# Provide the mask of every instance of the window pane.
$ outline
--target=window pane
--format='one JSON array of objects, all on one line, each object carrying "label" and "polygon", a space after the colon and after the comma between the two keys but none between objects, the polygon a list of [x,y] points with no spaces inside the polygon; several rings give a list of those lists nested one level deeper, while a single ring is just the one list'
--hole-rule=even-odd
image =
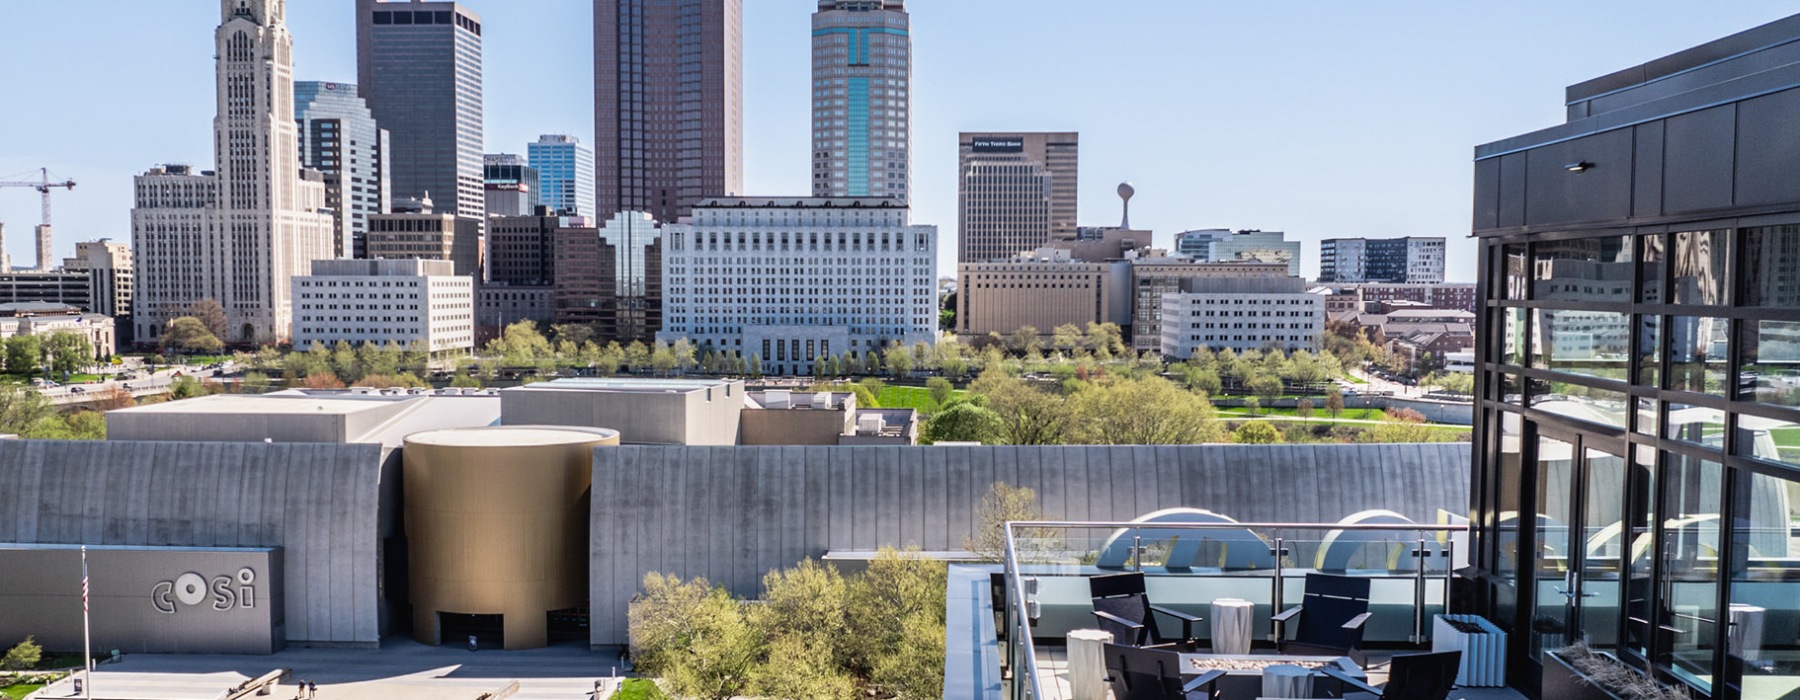
[{"label": "window pane", "polygon": [[1667,388],[1721,396],[1726,394],[1728,320],[1719,318],[1678,316],[1670,318],[1669,330],[1670,374]]},{"label": "window pane", "polygon": [[1499,347],[1495,350],[1502,363],[1520,366],[1524,366],[1526,361],[1524,353],[1526,348],[1525,335],[1527,327],[1525,320],[1527,310],[1520,308],[1495,309],[1501,327],[1499,333]]},{"label": "window pane", "polygon": [[1640,242],[1638,260],[1641,279],[1639,289],[1639,302],[1646,304],[1663,304],[1663,271],[1667,258],[1665,253],[1666,239],[1665,234],[1651,234],[1638,237]]},{"label": "window pane", "polygon": [[1533,245],[1533,299],[1544,300],[1628,302],[1632,299],[1631,290],[1633,272],[1630,236],[1604,236],[1594,238],[1541,242]]},{"label": "window pane", "polygon": [[1654,587],[1652,580],[1652,533],[1657,521],[1655,480],[1657,451],[1651,447],[1639,446],[1634,449],[1631,479],[1629,485],[1628,520],[1630,527],[1626,540],[1630,545],[1625,589],[1626,646],[1641,655],[1648,656],[1654,626],[1651,622],[1655,617],[1650,606]]},{"label": "window pane", "polygon": [[1800,424],[1791,421],[1740,414],[1737,418],[1738,442],[1735,448],[1740,455],[1789,466],[1800,467]]},{"label": "window pane", "polygon": [[1743,280],[1741,287],[1743,297],[1742,306],[1800,307],[1800,224],[1746,229],[1744,233],[1744,264],[1740,269]]},{"label": "window pane", "polygon": [[1731,527],[1731,543],[1735,560],[1743,564],[1734,568],[1727,632],[1727,664],[1743,675],[1744,699],[1784,697],[1780,689],[1800,688],[1800,645],[1791,632],[1784,634],[1785,625],[1800,615],[1800,569],[1791,564],[1799,553],[1791,534],[1794,522],[1800,521],[1800,501],[1790,497],[1800,484],[1780,478],[1746,473],[1738,481]]},{"label": "window pane", "polygon": [[1640,315],[1638,325],[1638,356],[1637,367],[1638,375],[1637,384],[1648,387],[1659,387],[1660,362],[1662,355],[1662,330],[1661,317],[1653,315]]},{"label": "window pane", "polygon": [[1741,365],[1739,386],[1740,398],[1767,404],[1787,406],[1800,406],[1800,322],[1746,320],[1741,322],[1742,332],[1740,340]]},{"label": "window pane", "polygon": [[1718,596],[1722,470],[1720,463],[1667,452],[1662,493],[1661,552],[1665,597],[1661,607],[1661,624],[1668,626],[1668,642],[1660,645],[1653,661],[1675,674],[1710,692],[1712,659],[1720,629],[1717,600]]},{"label": "window pane", "polygon": [[1572,483],[1574,447],[1566,442],[1550,438],[1540,438],[1538,442],[1537,467],[1537,491],[1535,495],[1536,554],[1533,564],[1535,601],[1531,627],[1530,653],[1533,658],[1540,658],[1543,651],[1556,649],[1568,644],[1567,621],[1568,598],[1563,593],[1568,583],[1569,566],[1572,561],[1569,528],[1574,521],[1571,505],[1576,486]]},{"label": "window pane", "polygon": [[1721,410],[1678,403],[1672,403],[1667,407],[1665,437],[1671,439],[1717,449],[1722,448],[1724,428],[1724,414]]},{"label": "window pane", "polygon": [[1498,583],[1495,588],[1496,622],[1508,628],[1513,627],[1517,609],[1517,581],[1519,562],[1519,526],[1523,511],[1521,415],[1504,411],[1500,416],[1500,450],[1496,488],[1498,519],[1494,566]]},{"label": "window pane", "polygon": [[1506,300],[1524,300],[1528,298],[1529,262],[1525,244],[1509,244],[1504,246],[1506,285]]},{"label": "window pane", "polygon": [[1625,381],[1630,323],[1628,314],[1612,312],[1562,310],[1533,310],[1535,332],[1532,345],[1533,366],[1560,372]]},{"label": "window pane", "polygon": [[1585,451],[1586,467],[1582,539],[1585,554],[1581,575],[1581,631],[1584,640],[1597,651],[1610,652],[1616,647],[1619,620],[1620,578],[1624,552],[1623,509],[1626,470],[1623,457],[1590,449]]},{"label": "window pane", "polygon": [[1658,423],[1656,409],[1656,401],[1648,398],[1635,398],[1637,415],[1636,432],[1644,434],[1653,435],[1657,434]]},{"label": "window pane", "polygon": [[1693,231],[1674,234],[1673,278],[1674,302],[1680,304],[1718,305],[1724,303],[1727,235],[1722,231]]},{"label": "window pane", "polygon": [[1549,382],[1544,391],[1531,393],[1529,403],[1532,408],[1582,421],[1615,427],[1622,429],[1626,428],[1629,408],[1628,398],[1624,393],[1593,388],[1577,384],[1561,382]]}]

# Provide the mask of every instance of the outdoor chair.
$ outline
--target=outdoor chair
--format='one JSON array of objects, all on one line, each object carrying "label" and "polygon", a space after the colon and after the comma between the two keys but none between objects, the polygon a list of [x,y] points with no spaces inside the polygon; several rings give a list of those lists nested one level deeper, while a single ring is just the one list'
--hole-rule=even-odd
[{"label": "outdoor chair", "polygon": [[1109,643],[1104,645],[1104,661],[1108,674],[1105,680],[1112,686],[1114,700],[1208,700],[1212,695],[1214,682],[1226,675],[1224,671],[1215,670],[1204,673],[1184,682],[1181,674],[1179,653],[1171,650],[1146,648]]},{"label": "outdoor chair", "polygon": [[1334,668],[1322,669],[1325,674],[1341,682],[1347,692],[1346,697],[1355,692],[1368,693],[1384,700],[1446,700],[1454,686],[1459,671],[1461,651],[1393,656],[1388,682],[1379,689]]},{"label": "outdoor chair", "polygon": [[[1309,573],[1306,578],[1302,604],[1272,617],[1277,639],[1277,648],[1282,654],[1350,656],[1360,667],[1365,661],[1362,646],[1364,625],[1369,618],[1370,584],[1369,579],[1314,573]],[[1289,625],[1297,616],[1298,620],[1289,638]]]},{"label": "outdoor chair", "polygon": [[[1197,644],[1194,627],[1202,618],[1159,606],[1150,604],[1145,587],[1145,575],[1139,572],[1091,576],[1089,580],[1094,614],[1101,630],[1111,633],[1115,641],[1121,644],[1142,647],[1161,646],[1179,642],[1192,650]],[[1171,640],[1162,635],[1154,617],[1157,613],[1180,621],[1182,633],[1179,639]]]}]

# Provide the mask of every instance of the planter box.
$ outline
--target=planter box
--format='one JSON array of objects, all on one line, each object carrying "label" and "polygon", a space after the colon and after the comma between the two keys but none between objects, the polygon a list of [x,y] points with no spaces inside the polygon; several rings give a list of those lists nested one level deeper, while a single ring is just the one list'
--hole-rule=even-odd
[{"label": "planter box", "polygon": [[1587,681],[1585,677],[1569,663],[1553,653],[1544,653],[1542,684],[1540,697],[1561,700],[1623,700],[1621,697]]}]

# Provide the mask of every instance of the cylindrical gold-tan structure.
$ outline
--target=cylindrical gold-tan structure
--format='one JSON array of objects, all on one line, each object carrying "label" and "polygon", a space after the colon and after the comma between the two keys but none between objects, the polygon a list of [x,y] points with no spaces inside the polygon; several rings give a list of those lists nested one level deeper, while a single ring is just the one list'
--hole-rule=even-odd
[{"label": "cylindrical gold-tan structure", "polygon": [[404,439],[404,522],[408,544],[411,599],[416,640],[436,646],[441,640],[440,614],[500,616],[505,649],[541,648],[547,641],[547,612],[585,606],[588,589],[588,522],[593,448],[620,442],[617,431],[576,427],[502,426],[422,432]]}]

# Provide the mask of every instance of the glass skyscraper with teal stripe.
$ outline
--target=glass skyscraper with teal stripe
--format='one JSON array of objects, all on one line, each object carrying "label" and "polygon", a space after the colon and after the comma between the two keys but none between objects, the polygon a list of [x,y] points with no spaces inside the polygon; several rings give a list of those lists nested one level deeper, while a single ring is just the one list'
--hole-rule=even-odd
[{"label": "glass skyscraper with teal stripe", "polygon": [[910,191],[910,102],[911,50],[909,19],[903,0],[821,0],[813,19],[812,45],[813,49],[813,194],[818,197],[869,197],[908,200]]}]

